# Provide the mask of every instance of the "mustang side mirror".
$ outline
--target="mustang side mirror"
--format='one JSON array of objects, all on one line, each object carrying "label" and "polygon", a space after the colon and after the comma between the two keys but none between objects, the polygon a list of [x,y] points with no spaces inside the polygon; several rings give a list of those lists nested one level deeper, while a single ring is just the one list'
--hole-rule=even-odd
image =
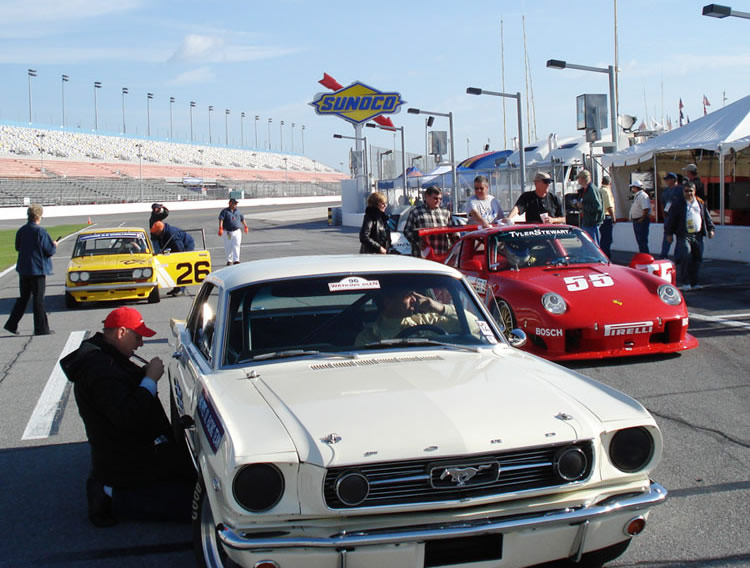
[{"label": "mustang side mirror", "polygon": [[527,339],[525,332],[520,329],[516,328],[511,331],[509,339],[511,346],[518,348],[522,347],[526,343]]}]

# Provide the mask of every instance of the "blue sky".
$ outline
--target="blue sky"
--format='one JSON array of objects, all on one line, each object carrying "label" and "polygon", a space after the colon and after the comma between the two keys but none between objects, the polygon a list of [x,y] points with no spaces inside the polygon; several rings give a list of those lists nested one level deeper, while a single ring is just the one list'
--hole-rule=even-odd
[{"label": "blue sky", "polygon": [[[268,117],[271,121],[271,145],[277,151],[282,136],[285,151],[302,152],[301,128],[304,124],[305,155],[336,168],[348,159],[349,141],[332,139],[332,133],[354,134],[351,126],[340,118],[316,115],[309,103],[324,88],[317,83],[325,71],[344,85],[358,80],[379,89],[400,92],[409,106],[441,112],[453,111],[457,160],[479,153],[488,141],[492,149],[502,149],[516,131],[514,100],[506,100],[506,132],[504,136],[501,98],[465,95],[467,86],[523,94],[524,128],[528,131],[527,104],[535,110],[530,124],[538,137],[575,135],[575,97],[581,93],[608,93],[606,74],[545,68],[547,58],[598,67],[614,64],[613,0],[505,0],[465,2],[357,2],[292,0],[200,2],[192,0],[0,0],[0,78],[0,121],[29,121],[28,67],[38,70],[32,81],[33,121],[42,124],[60,125],[62,110],[61,74],[71,77],[65,88],[66,125],[91,130],[94,125],[94,80],[103,83],[97,94],[99,131],[121,132],[123,86],[130,90],[125,99],[126,132],[145,136],[147,117],[146,92],[155,94],[149,105],[152,136],[169,136],[169,96],[176,98],[173,108],[174,139],[189,139],[189,101],[197,101],[192,120],[196,140],[208,141],[208,106],[212,104],[211,123],[213,141],[224,143],[227,117],[230,144],[239,145],[242,129],[246,146],[255,146],[255,118],[258,114],[258,147],[264,148],[268,140]],[[749,94],[747,41],[750,21],[734,18],[720,20],[700,15],[704,0],[619,0],[618,9],[620,112],[661,121],[668,114],[676,127],[680,97],[691,120],[703,116],[702,98],[705,93],[714,110]],[[390,118],[405,129],[407,152],[424,153],[424,116],[408,115],[404,109]],[[389,148],[394,145],[392,133],[367,129],[368,143]],[[532,103],[524,68],[524,18]],[[501,20],[503,24],[505,87],[501,79]],[[733,0],[732,8],[750,12],[750,3]],[[437,118],[435,128],[448,130],[447,120]]]}]

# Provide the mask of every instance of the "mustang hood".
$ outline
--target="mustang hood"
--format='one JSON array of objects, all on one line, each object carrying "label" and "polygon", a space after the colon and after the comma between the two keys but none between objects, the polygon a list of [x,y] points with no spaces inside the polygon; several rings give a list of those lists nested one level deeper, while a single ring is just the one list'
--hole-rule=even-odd
[{"label": "mustang hood", "polygon": [[[598,435],[598,420],[590,410],[565,393],[567,383],[581,381],[562,369],[555,369],[535,358],[507,347],[499,347],[495,351],[473,354],[434,350],[394,354],[375,354],[371,357],[350,360],[336,359],[308,359],[293,365],[288,362],[264,366],[255,384],[259,392],[280,419],[297,449],[300,460],[325,466],[360,463],[364,460],[384,461],[483,453],[590,438]],[[609,393],[602,393],[609,403],[608,410],[619,419],[644,416],[643,408],[626,397],[618,401]]]}]

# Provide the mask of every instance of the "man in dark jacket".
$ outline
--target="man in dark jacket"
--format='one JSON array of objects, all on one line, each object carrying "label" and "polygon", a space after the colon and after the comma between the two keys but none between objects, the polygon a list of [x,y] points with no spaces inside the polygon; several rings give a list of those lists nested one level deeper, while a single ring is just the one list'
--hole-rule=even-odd
[{"label": "man in dark jacket", "polygon": [[[159,221],[163,221],[169,215],[169,211],[167,207],[160,203],[153,203],[151,206],[151,214],[149,220],[148,227],[151,228],[155,222]],[[156,249],[159,243],[158,239],[152,233],[151,238],[155,248],[155,252],[159,253],[159,249]]]},{"label": "man in dark jacket", "polygon": [[[195,247],[194,239],[191,235],[175,226],[173,226],[161,221],[157,221],[151,227],[151,234],[155,235],[162,251],[171,252],[184,252],[193,251]],[[177,296],[184,293],[184,287],[176,287],[166,294],[173,296]]]},{"label": "man in dark jacket", "polygon": [[48,335],[54,332],[49,327],[44,300],[46,285],[46,275],[52,273],[52,263],[51,258],[56,252],[57,241],[52,240],[49,234],[41,225],[43,210],[42,205],[34,204],[27,209],[28,222],[17,231],[15,241],[15,248],[18,253],[16,270],[19,274],[19,285],[20,295],[17,299],[6,323],[3,328],[14,334],[18,333],[17,327],[26,309],[29,299],[33,295],[34,335]]},{"label": "man in dark jacket", "polygon": [[137,310],[124,306],[112,311],[104,321],[104,330],[83,341],[79,347],[60,361],[61,367],[74,386],[74,394],[90,445],[92,466],[86,485],[89,519],[96,526],[111,526],[122,518],[189,521],[194,474],[183,445],[176,442],[168,419],[157,396],[157,384],[164,371],[163,361],[156,356],[143,367],[129,361],[136,349],[143,344],[143,337],[152,337],[156,332],[147,327]]},{"label": "man in dark jacket", "polygon": [[604,210],[599,189],[592,182],[591,173],[584,169],[578,175],[578,182],[582,189],[581,201],[582,205],[582,209],[581,226],[598,246],[600,243],[600,227],[604,220]]},{"label": "man in dark jacket", "polygon": [[668,215],[665,221],[664,230],[668,242],[671,243],[676,234],[675,257],[677,266],[678,278],[682,285],[680,289],[684,291],[698,288],[698,274],[703,258],[703,237],[714,238],[715,228],[704,201],[696,195],[696,188],[693,182],[688,181],[683,186],[684,199],[678,197],[673,201]]},{"label": "man in dark jacket", "polygon": [[359,237],[361,244],[360,253],[379,254],[386,254],[390,248],[391,244],[390,230],[387,223],[387,216],[385,213],[387,202],[386,196],[380,192],[373,192],[368,198],[367,205]]}]

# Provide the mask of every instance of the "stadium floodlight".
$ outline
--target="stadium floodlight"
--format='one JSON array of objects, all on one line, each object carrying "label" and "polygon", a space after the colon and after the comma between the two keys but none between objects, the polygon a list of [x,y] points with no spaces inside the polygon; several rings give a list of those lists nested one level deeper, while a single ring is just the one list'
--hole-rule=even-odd
[{"label": "stadium floodlight", "polygon": [[33,69],[27,69],[28,77],[28,83],[29,105],[29,123],[32,124],[32,99],[31,82],[31,78],[37,76],[37,71]]},{"label": "stadium floodlight", "polygon": [[231,112],[230,109],[225,109],[225,145],[228,146],[228,117]]},{"label": "stadium floodlight", "polygon": [[304,156],[304,135],[305,125],[301,125],[301,152]]},{"label": "stadium floodlight", "polygon": [[122,99],[122,133],[124,134],[126,133],[125,110],[125,95],[129,93],[128,89],[127,87],[123,87],[121,91]]},{"label": "stadium floodlight", "polygon": [[268,118],[267,123],[268,121],[268,149],[270,152],[271,148],[271,128],[272,118]]},{"label": "stadium floodlight", "polygon": [[[517,107],[518,136],[519,144],[519,165],[520,183],[521,191],[525,190],[525,150],[523,142],[522,111],[521,112],[522,105],[520,92],[513,94],[486,90],[481,88],[471,87],[467,87],[466,93],[472,95],[488,95],[516,99]],[[564,65],[566,62],[558,62]],[[550,66],[549,61],[547,66]]]},{"label": "stadium floodlight", "polygon": [[193,141],[193,126],[192,113],[192,109],[196,107],[196,102],[192,101],[191,100],[189,104],[190,118],[190,138],[191,144]]},{"label": "stadium floodlight", "polygon": [[[454,136],[453,131],[453,116],[452,112],[444,113],[423,110],[416,108],[408,108],[407,112],[411,114],[424,114],[445,117],[449,118],[449,128],[451,160],[452,180],[452,208],[454,213],[458,213],[458,205],[457,201],[458,197],[458,190],[457,175],[455,161]],[[431,126],[428,119],[427,126]]]},{"label": "stadium floodlight", "polygon": [[294,153],[294,132],[295,124],[293,121],[291,124],[291,152]]},{"label": "stadium floodlight", "polygon": [[255,115],[254,123],[255,129],[255,149],[258,149],[258,122],[260,118],[260,116],[259,115]]},{"label": "stadium floodlight", "polygon": [[714,4],[710,4],[703,7],[701,15],[718,18],[725,18],[730,16],[739,18],[750,19],[750,13],[735,10],[728,6]]},{"label": "stadium floodlight", "polygon": [[240,113],[241,138],[241,147],[245,148],[244,147],[244,126],[243,122],[246,115],[244,111]]},{"label": "stadium floodlight", "polygon": [[211,121],[211,113],[214,109],[213,105],[209,105],[208,108],[208,116],[209,136],[209,144],[212,144],[212,140]]},{"label": "stadium floodlight", "polygon": [[94,126],[95,126],[94,130],[97,131],[98,129],[98,122],[97,99],[97,89],[102,88],[102,83],[96,80],[93,85],[94,87],[94,100],[95,122]]},{"label": "stadium floodlight", "polygon": [[173,105],[175,102],[175,97],[171,96],[169,97],[170,107],[170,140],[174,139],[173,138]]},{"label": "stadium floodlight", "polygon": [[149,101],[153,99],[154,97],[153,93],[147,93],[147,136],[151,137],[150,128],[150,106]]},{"label": "stadium floodlight", "polygon": [[280,152],[283,153],[283,127],[285,123],[282,119],[279,126],[280,130]]},{"label": "stadium floodlight", "polygon": [[64,129],[65,125],[65,99],[64,95],[65,89],[64,87],[65,83],[69,81],[69,76],[65,74],[62,74],[61,77],[62,107],[62,121],[61,125]]}]

